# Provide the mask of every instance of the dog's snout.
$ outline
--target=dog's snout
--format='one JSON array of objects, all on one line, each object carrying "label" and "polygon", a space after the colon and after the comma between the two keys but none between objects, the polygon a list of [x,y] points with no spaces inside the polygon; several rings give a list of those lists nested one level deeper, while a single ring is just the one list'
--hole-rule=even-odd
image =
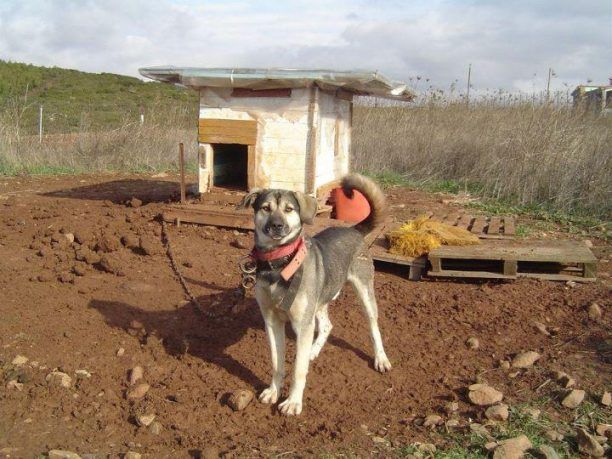
[{"label": "dog's snout", "polygon": [[280,230],[284,228],[284,223],[282,222],[272,222],[270,225],[271,228],[276,230]]}]

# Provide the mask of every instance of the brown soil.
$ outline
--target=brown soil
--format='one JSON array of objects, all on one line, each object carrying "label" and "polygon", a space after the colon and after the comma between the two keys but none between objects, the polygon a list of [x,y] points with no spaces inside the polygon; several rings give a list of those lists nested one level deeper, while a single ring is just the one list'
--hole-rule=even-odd
[{"label": "brown soil", "polygon": [[[601,282],[572,287],[559,283],[531,280],[508,282],[406,281],[404,271],[382,270],[375,275],[383,338],[394,369],[384,376],[373,370],[369,332],[353,293],[348,288],[331,307],[332,337],[309,371],[303,415],[286,419],[273,408],[254,401],[243,411],[235,412],[226,405],[227,394],[237,389],[262,390],[270,376],[269,349],[258,308],[252,299],[233,308],[239,276],[236,264],[251,243],[251,234],[210,227],[169,226],[170,237],[186,280],[206,308],[223,314],[217,319],[206,318],[188,304],[160,243],[160,225],[155,219],[165,201],[177,199],[176,181],[139,176],[98,176],[4,179],[0,183],[0,448],[13,447],[13,457],[29,457],[56,448],[85,453],[118,454],[132,449],[156,457],[188,457],[209,446],[229,455],[253,456],[286,453],[352,452],[358,455],[386,454],[386,448],[426,439],[444,447],[444,435],[415,425],[413,418],[439,412],[449,400],[458,400],[460,425],[482,418],[482,411],[467,403],[465,386],[479,379],[501,390],[511,406],[547,394],[559,398],[561,389],[553,383],[534,393],[555,368],[570,373],[591,398],[602,391],[610,376],[610,287]],[[444,205],[437,196],[393,188],[391,202],[415,213]],[[536,350],[544,356],[534,367],[512,378],[497,363],[523,350]],[[142,399],[127,401],[128,371],[140,364],[150,389]],[[163,429],[157,435],[134,421],[138,414],[155,414]],[[73,377],[70,389],[44,379],[55,368]],[[597,301],[605,312],[602,320],[590,321],[585,308]],[[533,328],[534,319],[559,330],[557,336],[545,337]],[[464,342],[473,335],[481,342],[479,350],[470,350]],[[30,360],[23,367],[10,364],[18,354]],[[144,202],[139,208],[126,205],[134,196]],[[598,267],[609,278],[608,259]],[[78,378],[74,371],[87,370],[92,377]],[[556,416],[570,416],[570,411],[559,406]],[[290,338],[288,360],[292,362],[294,347]],[[21,390],[7,383],[17,377]],[[73,233],[77,240],[71,244],[65,234]]]}]

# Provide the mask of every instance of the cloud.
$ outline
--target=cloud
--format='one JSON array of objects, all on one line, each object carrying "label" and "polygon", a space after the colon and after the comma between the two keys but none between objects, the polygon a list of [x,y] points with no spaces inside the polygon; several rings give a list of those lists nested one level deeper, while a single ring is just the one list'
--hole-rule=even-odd
[{"label": "cloud", "polygon": [[162,0],[154,2],[142,0],[6,0],[0,4],[0,58],[46,65],[137,75],[137,67],[154,65],[205,66],[317,67],[375,69],[397,79],[417,81],[422,91],[428,84],[446,88],[456,80],[463,87],[468,65],[472,63],[474,88],[530,91],[544,89],[549,66],[555,70],[554,87],[572,86],[589,78],[604,83],[609,78],[612,49],[612,2],[597,0],[516,0],[492,2],[482,0],[428,1],[304,0],[247,2],[240,0],[212,1]]}]

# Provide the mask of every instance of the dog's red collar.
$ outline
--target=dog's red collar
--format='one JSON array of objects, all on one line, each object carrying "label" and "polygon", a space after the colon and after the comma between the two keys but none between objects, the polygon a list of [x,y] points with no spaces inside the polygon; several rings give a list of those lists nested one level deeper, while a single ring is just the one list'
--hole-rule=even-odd
[{"label": "dog's red collar", "polygon": [[279,247],[270,251],[261,251],[256,248],[253,249],[250,255],[255,261],[264,261],[268,262],[280,259],[285,257],[292,256],[291,260],[289,262],[281,271],[281,275],[285,281],[289,280],[301,266],[306,258],[307,250],[304,238],[301,236],[294,241],[288,244]]}]

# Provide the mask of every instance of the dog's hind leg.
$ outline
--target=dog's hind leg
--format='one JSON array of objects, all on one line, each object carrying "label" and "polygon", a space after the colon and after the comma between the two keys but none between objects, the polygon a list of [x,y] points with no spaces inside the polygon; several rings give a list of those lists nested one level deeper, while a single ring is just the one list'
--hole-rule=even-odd
[{"label": "dog's hind leg", "polygon": [[263,314],[270,347],[273,372],[272,381],[269,387],[263,390],[258,399],[263,403],[270,404],[276,403],[282,388],[283,381],[285,374],[285,324],[274,311],[269,311]]},{"label": "dog's hind leg", "polygon": [[348,280],[351,284],[360,300],[369,322],[374,351],[374,368],[381,373],[391,370],[392,367],[386,355],[382,341],[380,330],[378,324],[378,310],[374,290],[374,270],[371,260],[356,259],[349,271]]},{"label": "dog's hind leg", "polygon": [[331,331],[333,327],[329,318],[328,311],[328,304],[325,304],[318,310],[315,316],[316,318],[318,330],[317,338],[315,340],[312,346],[310,354],[310,361],[314,360],[319,354],[327,340]]}]

